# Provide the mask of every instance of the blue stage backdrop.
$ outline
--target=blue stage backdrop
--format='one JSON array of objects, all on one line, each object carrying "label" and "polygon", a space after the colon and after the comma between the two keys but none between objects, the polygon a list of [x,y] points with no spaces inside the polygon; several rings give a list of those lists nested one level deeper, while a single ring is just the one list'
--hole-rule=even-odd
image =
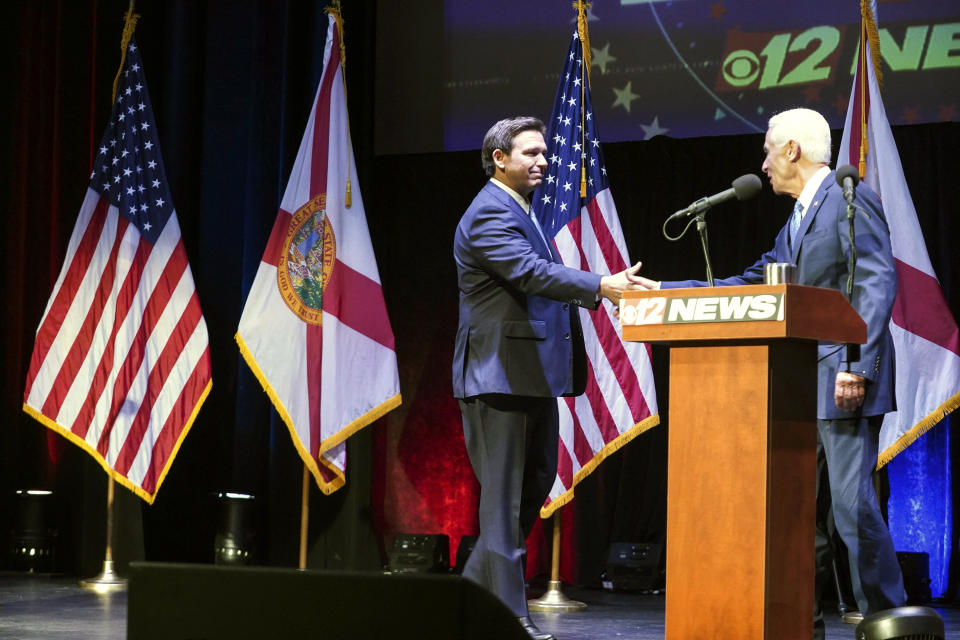
[{"label": "blue stage backdrop", "polygon": [[951,487],[952,483],[950,463],[950,418],[948,417],[902,452],[888,464],[890,491],[888,506],[889,523],[896,550],[927,553],[929,557],[931,592],[934,597],[941,597],[947,592],[953,533],[952,529],[953,517]]}]

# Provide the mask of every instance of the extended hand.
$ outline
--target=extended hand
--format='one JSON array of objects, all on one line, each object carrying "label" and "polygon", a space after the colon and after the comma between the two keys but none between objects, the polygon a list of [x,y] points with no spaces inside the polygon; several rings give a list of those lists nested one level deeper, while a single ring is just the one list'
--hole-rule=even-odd
[{"label": "extended hand", "polygon": [[624,291],[631,290],[639,290],[648,289],[643,285],[644,281],[650,282],[648,279],[636,275],[643,263],[637,262],[636,264],[618,273],[602,277],[600,283],[599,294],[603,297],[618,305]]},{"label": "extended hand", "polygon": [[642,289],[647,290],[659,290],[661,286],[661,282],[649,279],[645,277],[639,276],[639,283]]},{"label": "extended hand", "polygon": [[865,397],[866,383],[864,378],[848,372],[837,372],[835,387],[835,402],[837,407],[845,411],[854,411],[863,404]]}]

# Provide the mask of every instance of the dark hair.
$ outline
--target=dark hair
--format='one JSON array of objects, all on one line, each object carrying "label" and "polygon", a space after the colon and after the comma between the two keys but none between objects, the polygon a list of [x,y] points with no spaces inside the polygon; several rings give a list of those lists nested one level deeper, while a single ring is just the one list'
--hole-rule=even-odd
[{"label": "dark hair", "polygon": [[486,175],[492,177],[495,172],[495,166],[493,160],[493,151],[499,149],[509,154],[512,150],[514,138],[522,132],[532,130],[545,134],[545,128],[541,120],[534,117],[523,116],[503,119],[495,123],[487,132],[484,138],[481,153],[482,166]]}]

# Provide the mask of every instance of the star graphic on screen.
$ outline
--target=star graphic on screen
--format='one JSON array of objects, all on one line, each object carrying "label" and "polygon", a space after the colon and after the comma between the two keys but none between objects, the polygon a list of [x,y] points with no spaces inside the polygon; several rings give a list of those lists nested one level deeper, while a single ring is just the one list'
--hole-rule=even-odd
[{"label": "star graphic on screen", "polygon": [[632,90],[632,81],[628,81],[623,89],[612,88],[617,97],[612,106],[614,108],[621,105],[629,114],[631,102],[639,97],[639,94],[635,94]]},{"label": "star graphic on screen", "polygon": [[919,111],[919,107],[911,107],[907,106],[909,107],[904,107],[901,118],[905,123],[909,124],[913,124],[918,121],[920,116]]},{"label": "star graphic on screen", "polygon": [[722,0],[718,0],[717,2],[713,2],[709,3],[710,9],[710,18],[715,19],[718,21],[722,20],[723,15],[728,11],[723,5]]},{"label": "star graphic on screen", "polygon": [[607,72],[606,65],[609,63],[617,60],[618,59],[609,53],[610,44],[609,42],[601,49],[591,47],[593,57],[591,66],[596,66],[600,67],[601,73],[605,75]]},{"label": "star graphic on screen", "polygon": [[641,124],[640,126],[644,132],[644,140],[648,140],[657,135],[661,135],[667,133],[669,129],[660,126],[658,117],[655,117],[652,122],[648,125]]},{"label": "star graphic on screen", "polygon": [[955,103],[948,105],[939,105],[938,118],[941,121],[953,121],[958,119],[958,116]]}]

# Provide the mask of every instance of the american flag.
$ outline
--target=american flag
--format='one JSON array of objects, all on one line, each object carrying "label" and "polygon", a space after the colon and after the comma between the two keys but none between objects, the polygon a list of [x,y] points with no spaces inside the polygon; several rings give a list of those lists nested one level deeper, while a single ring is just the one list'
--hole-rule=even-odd
[{"label": "american flag", "polygon": [[[548,128],[548,167],[546,179],[534,196],[534,209],[546,234],[552,241],[565,265],[602,274],[617,273],[631,264],[609,185],[590,97],[589,76],[585,77],[582,40],[578,31],[573,32]],[[544,518],[573,498],[574,486],[608,456],[640,433],[659,423],[649,346],[621,341],[619,324],[611,306],[604,303],[596,311],[580,310],[588,363],[588,380],[585,393],[578,398],[559,398],[560,436],[557,477],[541,513]],[[581,196],[581,178],[585,187],[585,196]]]},{"label": "american flag", "polygon": [[72,234],[62,268],[38,328],[24,395],[24,411],[90,453],[114,479],[151,503],[212,385],[207,333],[165,173],[141,59],[135,41],[129,41],[109,122],[97,151],[91,179]]}]

